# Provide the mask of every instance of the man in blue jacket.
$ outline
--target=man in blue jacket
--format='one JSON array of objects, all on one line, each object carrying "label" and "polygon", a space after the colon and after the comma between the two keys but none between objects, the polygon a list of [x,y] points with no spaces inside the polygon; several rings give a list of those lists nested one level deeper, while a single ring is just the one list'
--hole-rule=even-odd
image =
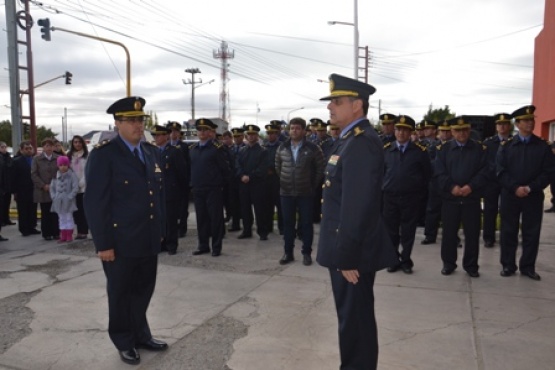
[{"label": "man in blue jacket", "polygon": [[333,149],[325,170],[321,225],[317,257],[317,262],[329,270],[339,324],[339,341],[341,361],[341,369],[376,369],[378,353],[377,327],[374,312],[373,288],[376,271],[398,263],[397,255],[383,222],[381,212],[381,201],[384,166],[383,144],[366,117],[369,105],[369,96],[376,91],[373,86],[333,73],[330,77],[330,95],[320,100],[329,100],[330,122],[341,129],[340,139]]},{"label": "man in blue jacket", "polygon": [[146,315],[156,282],[158,255],[160,251],[164,227],[164,220],[162,171],[160,167],[160,151],[153,145],[142,140],[146,115],[143,110],[145,99],[138,97],[127,97],[117,101],[108,108],[107,113],[113,114],[119,135],[114,139],[101,144],[91,151],[86,167],[87,190],[84,196],[84,208],[91,231],[97,254],[101,260],[107,281],[109,320],[108,332],[112,341],[118,350],[122,361],[129,364],[137,364],[141,361],[137,348],[158,351],[167,349],[167,344],[152,337]]}]

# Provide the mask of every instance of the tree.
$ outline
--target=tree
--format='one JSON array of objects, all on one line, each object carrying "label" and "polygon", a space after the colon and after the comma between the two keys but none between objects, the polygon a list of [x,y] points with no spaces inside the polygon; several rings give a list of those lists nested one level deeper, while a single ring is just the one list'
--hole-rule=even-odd
[{"label": "tree", "polygon": [[[0,122],[0,141],[7,142],[8,146],[12,146],[12,126],[9,120],[5,120]],[[39,146],[43,139],[48,137],[53,138],[58,134],[49,129],[44,126],[37,126],[37,143]],[[22,140],[29,140],[30,136],[27,130],[23,130],[22,135]]]},{"label": "tree", "polygon": [[449,106],[447,105],[443,108],[432,109],[434,107],[430,104],[428,111],[424,116],[423,120],[431,120],[437,122],[441,122],[447,119],[455,118],[456,114],[455,112],[451,112]]}]

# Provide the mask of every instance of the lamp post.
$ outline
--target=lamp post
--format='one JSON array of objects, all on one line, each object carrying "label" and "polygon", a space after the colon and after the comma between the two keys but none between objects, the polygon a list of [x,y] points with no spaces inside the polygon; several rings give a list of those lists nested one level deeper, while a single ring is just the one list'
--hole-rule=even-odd
[{"label": "lamp post", "polygon": [[304,107],[299,107],[301,108],[297,108],[289,111],[287,115],[287,125],[289,122],[290,114],[293,112],[304,109]]},{"label": "lamp post", "polygon": [[358,18],[358,0],[354,0],[354,22],[328,21],[328,25],[337,25],[335,24],[354,26],[354,78],[358,80],[358,73],[359,45],[359,41]]},{"label": "lamp post", "polygon": [[198,80],[200,81],[195,81],[195,74],[200,73],[202,72],[197,68],[189,68],[184,70],[186,71],[184,72],[191,73],[192,78],[187,81],[183,79],[182,80],[183,84],[190,84],[192,85],[191,92],[191,112],[193,123],[195,119],[195,96],[194,92],[195,88],[195,83],[202,83],[202,79]]}]

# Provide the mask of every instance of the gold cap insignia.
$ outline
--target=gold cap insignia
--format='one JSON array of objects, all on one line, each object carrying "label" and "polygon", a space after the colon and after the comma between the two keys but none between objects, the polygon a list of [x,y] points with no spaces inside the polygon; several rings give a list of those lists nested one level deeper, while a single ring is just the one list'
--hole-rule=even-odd
[{"label": "gold cap insignia", "polygon": [[530,108],[528,108],[530,107],[526,108],[526,112],[527,114],[531,114],[532,113]]},{"label": "gold cap insignia", "polygon": [[134,103],[134,108],[136,111],[140,111],[142,108],[142,106],[140,100],[136,100]]},{"label": "gold cap insignia", "polygon": [[406,120],[404,116],[403,115],[400,119],[400,123],[405,123]]},{"label": "gold cap insignia", "polygon": [[458,125],[464,125],[464,123],[465,123],[463,119],[459,119],[457,122]]}]

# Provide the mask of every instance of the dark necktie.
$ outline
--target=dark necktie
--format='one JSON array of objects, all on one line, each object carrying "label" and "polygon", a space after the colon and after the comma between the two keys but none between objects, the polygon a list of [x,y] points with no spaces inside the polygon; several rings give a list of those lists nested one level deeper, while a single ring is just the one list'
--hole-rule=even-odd
[{"label": "dark necktie", "polygon": [[403,154],[404,153],[404,149],[405,149],[404,145],[400,145],[399,148],[400,152]]},{"label": "dark necktie", "polygon": [[139,154],[139,152],[137,148],[134,148],[133,152],[135,157],[144,168],[144,163]]}]

